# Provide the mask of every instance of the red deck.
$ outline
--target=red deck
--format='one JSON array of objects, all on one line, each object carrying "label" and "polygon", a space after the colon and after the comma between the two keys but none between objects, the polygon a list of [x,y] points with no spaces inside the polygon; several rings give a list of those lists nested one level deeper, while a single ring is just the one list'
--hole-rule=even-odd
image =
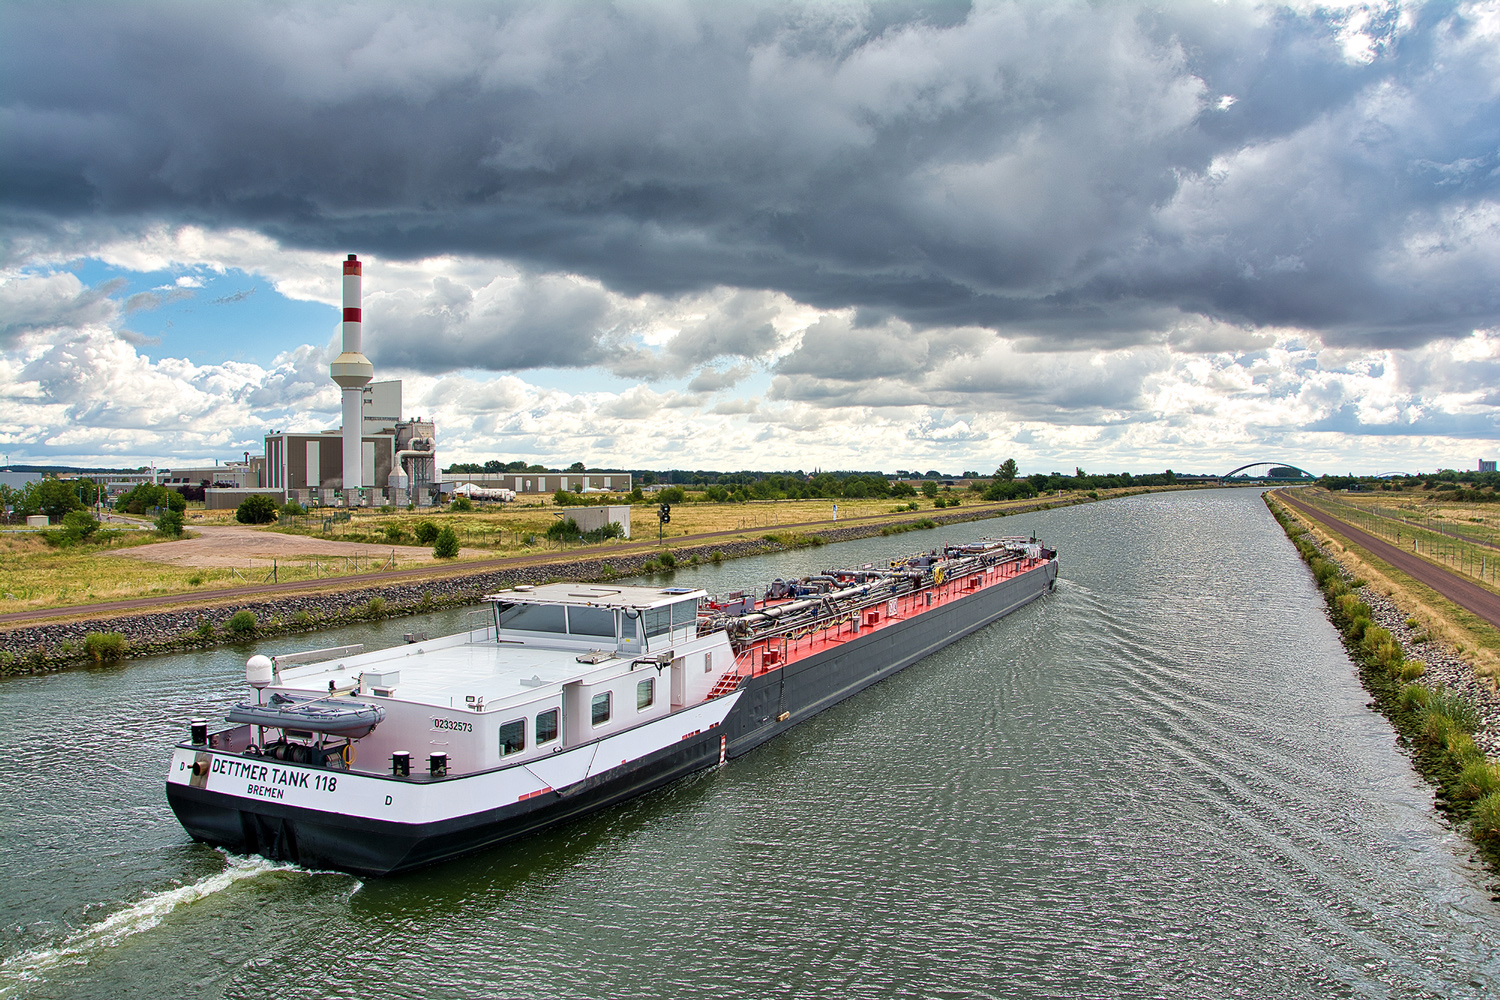
[{"label": "red deck", "polygon": [[1023,574],[1049,560],[1022,558],[945,580],[941,583],[892,598],[885,603],[821,621],[791,634],[759,640],[737,654],[734,666],[722,676],[707,697],[711,699],[735,690],[745,678],[768,673],[871,632],[875,632]]}]

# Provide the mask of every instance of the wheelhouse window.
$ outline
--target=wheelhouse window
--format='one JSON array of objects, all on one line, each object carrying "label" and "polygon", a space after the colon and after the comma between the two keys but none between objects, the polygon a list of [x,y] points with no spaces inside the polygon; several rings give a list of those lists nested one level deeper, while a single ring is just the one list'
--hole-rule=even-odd
[{"label": "wheelhouse window", "polygon": [[697,600],[695,598],[662,607],[646,609],[642,612],[646,635],[652,637],[695,624],[697,617]]},{"label": "wheelhouse window", "polygon": [[559,728],[559,710],[554,708],[537,714],[535,721],[535,730],[536,744],[541,745],[557,739]]},{"label": "wheelhouse window", "polygon": [[524,718],[503,723],[499,728],[499,742],[500,756],[504,756],[519,752],[525,749],[525,733],[526,723]]},{"label": "wheelhouse window", "polygon": [[614,613],[612,609],[603,608],[572,607],[568,608],[568,630],[569,634],[613,638],[615,634]]},{"label": "wheelhouse window", "polygon": [[514,604],[507,607],[502,606],[499,615],[499,624],[502,629],[549,633],[565,634],[567,630],[564,607],[560,605],[546,605]]},{"label": "wheelhouse window", "polygon": [[606,691],[593,696],[591,704],[591,715],[592,725],[599,726],[609,721],[611,717],[612,699],[612,693]]},{"label": "wheelhouse window", "polygon": [[636,692],[637,710],[642,711],[654,705],[655,678],[648,678],[638,682]]},{"label": "wheelhouse window", "polygon": [[644,609],[641,614],[646,637],[654,637],[667,633],[671,630],[671,606]]}]

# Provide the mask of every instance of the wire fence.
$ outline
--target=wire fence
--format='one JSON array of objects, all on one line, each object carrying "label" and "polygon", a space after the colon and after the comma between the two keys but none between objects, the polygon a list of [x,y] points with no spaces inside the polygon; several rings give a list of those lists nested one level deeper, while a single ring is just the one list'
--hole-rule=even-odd
[{"label": "wire fence", "polygon": [[1366,507],[1346,503],[1329,496],[1305,498],[1305,501],[1373,535],[1478,581],[1492,585],[1500,582],[1500,549],[1490,542],[1467,537],[1443,526],[1427,526],[1431,516],[1419,520],[1414,513],[1376,506]]}]

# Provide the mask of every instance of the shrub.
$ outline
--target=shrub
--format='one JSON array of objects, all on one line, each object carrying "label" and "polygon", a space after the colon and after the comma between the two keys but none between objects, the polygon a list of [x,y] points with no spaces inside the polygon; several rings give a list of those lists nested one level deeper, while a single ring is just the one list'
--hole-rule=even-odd
[{"label": "shrub", "polygon": [[434,543],[438,536],[439,530],[436,524],[430,521],[423,520],[416,525],[414,530],[415,536],[418,542],[425,545]]},{"label": "shrub", "polygon": [[721,550],[714,550],[710,555],[710,559],[716,566],[722,563],[724,557]]},{"label": "shrub", "polygon": [[385,526],[383,533],[386,541],[393,544],[398,543],[404,538],[405,534],[404,530],[398,525],[393,524]]},{"label": "shrub", "polygon": [[94,663],[99,664],[116,661],[123,657],[128,644],[124,636],[117,632],[94,632],[86,635],[83,645],[84,652]]},{"label": "shrub", "polygon": [[1458,730],[1471,733],[1477,731],[1479,724],[1479,717],[1474,705],[1455,692],[1439,688],[1432,693],[1427,700],[1425,711],[1429,717],[1438,715],[1450,720]]},{"label": "shrub", "polygon": [[1369,605],[1354,594],[1341,594],[1335,600],[1335,604],[1341,614],[1351,622],[1357,619],[1371,619],[1371,610]]},{"label": "shrub", "polygon": [[545,532],[547,538],[558,541],[578,539],[582,533],[576,521],[572,517],[554,521]]},{"label": "shrub", "polygon": [[459,496],[452,502],[448,508],[450,512],[471,512],[474,508],[473,504],[468,497]]},{"label": "shrub", "polygon": [[278,512],[277,505],[270,497],[263,494],[255,494],[246,498],[238,507],[236,513],[236,519],[239,523],[250,524],[266,524],[276,520]]},{"label": "shrub", "polygon": [[71,511],[65,514],[62,519],[65,531],[81,541],[86,541],[99,529],[100,523],[89,511],[80,509]]},{"label": "shrub", "polygon": [[155,520],[155,526],[158,533],[165,537],[172,538],[180,537],[184,531],[184,518],[182,512],[168,509],[162,511]]},{"label": "shrub", "polygon": [[257,626],[257,619],[254,613],[248,610],[241,610],[234,613],[227,622],[227,628],[235,637],[246,637],[254,634]]},{"label": "shrub", "polygon": [[1430,696],[1430,690],[1422,685],[1413,683],[1405,685],[1400,691],[1397,700],[1401,709],[1408,712],[1419,711],[1425,707]]},{"label": "shrub", "polygon": [[308,512],[304,509],[297,500],[293,499],[287,502],[281,509],[281,513],[291,516],[304,515]]},{"label": "shrub", "polygon": [[435,557],[447,559],[457,557],[459,553],[459,542],[456,534],[451,527],[444,526],[435,538],[433,552]]},{"label": "shrub", "polygon": [[196,633],[202,641],[207,642],[211,641],[215,633],[215,627],[213,623],[206,619],[202,619],[195,628]]},{"label": "shrub", "polygon": [[1391,669],[1398,669],[1405,658],[1399,644],[1389,631],[1379,626],[1371,625],[1366,628],[1360,643],[1361,650],[1376,664]]},{"label": "shrub", "polygon": [[191,575],[187,581],[191,586],[199,586],[203,584],[206,578],[203,573],[199,572]]},{"label": "shrub", "polygon": [[1405,662],[1399,669],[1398,674],[1399,679],[1403,681],[1412,681],[1424,675],[1426,668],[1425,662],[1420,660],[1413,660]]},{"label": "shrub", "polygon": [[686,502],[686,494],[683,488],[674,486],[664,489],[659,493],[657,498],[661,503],[672,504],[680,504]]},{"label": "shrub", "polygon": [[293,623],[299,628],[308,628],[312,623],[312,616],[305,610],[299,610],[293,616]]},{"label": "shrub", "polygon": [[1457,728],[1453,720],[1444,714],[1429,711],[1423,714],[1422,733],[1423,737],[1430,743],[1445,747],[1449,739],[1458,732]]},{"label": "shrub", "polygon": [[665,551],[657,555],[657,559],[661,566],[666,569],[674,569],[677,561],[674,553],[670,551]]},{"label": "shrub", "polygon": [[1468,763],[1460,772],[1455,793],[1457,798],[1468,801],[1481,799],[1500,792],[1500,767],[1482,760]]},{"label": "shrub", "polygon": [[369,599],[363,606],[362,611],[363,617],[370,619],[381,619],[387,616],[387,603],[384,598],[376,596]]},{"label": "shrub", "polygon": [[1476,841],[1483,841],[1500,839],[1500,791],[1486,795],[1477,802],[1471,815],[1470,833]]}]

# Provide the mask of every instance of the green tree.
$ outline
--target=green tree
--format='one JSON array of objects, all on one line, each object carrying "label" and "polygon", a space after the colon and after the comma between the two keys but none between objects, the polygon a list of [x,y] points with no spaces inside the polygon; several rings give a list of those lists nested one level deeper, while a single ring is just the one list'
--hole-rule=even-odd
[{"label": "green tree", "polygon": [[253,494],[242,501],[236,512],[236,520],[241,523],[248,524],[266,524],[276,520],[278,513],[277,503],[268,496],[263,494]]},{"label": "green tree", "polygon": [[447,559],[457,557],[459,550],[459,542],[456,534],[450,526],[444,526],[437,534],[434,544],[433,553],[435,557]]},{"label": "green tree", "polygon": [[586,472],[586,467],[584,463],[580,461],[571,464],[566,471],[571,472]]},{"label": "green tree", "polygon": [[144,514],[153,508],[160,507],[185,512],[187,501],[181,494],[164,486],[143,482],[121,496],[116,503],[116,510],[134,514]]},{"label": "green tree", "polygon": [[927,480],[922,485],[922,492],[927,498],[932,499],[937,497],[938,493],[938,485],[935,481]]},{"label": "green tree", "polygon": [[436,524],[431,521],[424,520],[416,525],[414,530],[415,536],[420,544],[433,544],[437,538],[440,532]]},{"label": "green tree", "polygon": [[686,494],[682,487],[674,486],[661,490],[658,495],[658,498],[661,503],[674,504],[680,504],[686,502]]},{"label": "green tree", "polygon": [[1014,481],[1018,473],[1018,466],[1016,462],[1013,458],[1007,458],[997,469],[994,476],[999,480],[1006,482]]},{"label": "green tree", "polygon": [[37,482],[26,483],[15,501],[15,513],[23,515],[45,514],[51,519],[60,520],[70,511],[83,509],[84,505],[77,495],[71,483],[53,479],[47,479]]}]

